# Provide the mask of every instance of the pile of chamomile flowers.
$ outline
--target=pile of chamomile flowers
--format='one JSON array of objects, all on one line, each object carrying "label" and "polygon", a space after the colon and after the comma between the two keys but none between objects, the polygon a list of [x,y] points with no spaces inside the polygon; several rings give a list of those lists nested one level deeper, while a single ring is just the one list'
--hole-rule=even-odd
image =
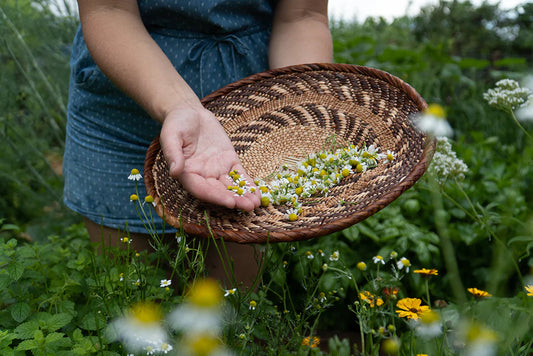
[{"label": "pile of chamomile flowers", "polygon": [[[381,153],[378,148],[373,145],[358,148],[353,145],[349,147],[341,148],[334,151],[323,151],[309,155],[297,163],[295,168],[291,168],[287,165],[282,166],[279,172],[269,180],[255,180],[254,182],[261,194],[261,205],[266,208],[269,204],[289,206],[285,215],[289,221],[296,221],[302,210],[302,203],[301,199],[319,196],[327,196],[331,188],[338,184],[345,178],[353,174],[361,173],[376,167],[380,161],[385,160],[389,162],[395,160],[395,153],[389,150],[385,153]],[[248,192],[255,192],[256,187],[250,187],[237,171],[230,171],[229,176],[235,184],[228,186],[228,190],[232,191],[237,195],[242,195]]]}]

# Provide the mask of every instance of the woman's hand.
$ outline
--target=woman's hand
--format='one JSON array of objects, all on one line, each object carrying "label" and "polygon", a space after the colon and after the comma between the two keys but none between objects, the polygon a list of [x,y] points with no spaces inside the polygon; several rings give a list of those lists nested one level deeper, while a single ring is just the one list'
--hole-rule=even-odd
[{"label": "woman's hand", "polygon": [[247,175],[225,131],[213,114],[202,107],[175,109],[168,113],[164,121],[160,136],[161,148],[170,167],[170,175],[178,179],[186,190],[200,200],[230,208],[240,209],[250,211],[260,205],[260,194],[258,190],[254,193],[247,192],[242,197],[227,189],[228,185],[234,184],[228,173],[233,170],[237,170],[250,186],[255,186],[252,179]]}]

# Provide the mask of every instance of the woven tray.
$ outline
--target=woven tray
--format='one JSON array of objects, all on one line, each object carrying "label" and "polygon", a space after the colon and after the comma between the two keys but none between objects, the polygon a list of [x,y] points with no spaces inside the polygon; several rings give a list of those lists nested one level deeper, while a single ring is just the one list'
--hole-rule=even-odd
[{"label": "woven tray", "polygon": [[[243,243],[276,242],[302,240],[325,235],[348,227],[370,216],[386,206],[417,181],[425,171],[434,152],[435,142],[413,126],[410,117],[426,107],[426,103],[413,88],[398,78],[382,71],[366,67],[342,64],[311,64],[294,66],[259,73],[228,85],[205,97],[202,102],[220,121],[232,141],[245,169],[251,177],[259,179],[278,171],[280,166],[303,158],[310,153],[324,150],[326,140],[333,135],[340,146],[374,144],[383,152],[390,150],[396,153],[395,160],[358,174],[350,175],[333,188],[326,197],[312,197],[304,200],[303,210],[297,221],[290,222],[286,217],[287,206],[260,207],[251,212],[241,212],[204,203],[191,196],[176,179],[171,178],[157,137],[147,151],[144,171],[147,193],[155,198],[157,213],[171,225],[192,235],[208,237],[212,234],[217,238]],[[350,204],[338,204],[342,199]]]}]

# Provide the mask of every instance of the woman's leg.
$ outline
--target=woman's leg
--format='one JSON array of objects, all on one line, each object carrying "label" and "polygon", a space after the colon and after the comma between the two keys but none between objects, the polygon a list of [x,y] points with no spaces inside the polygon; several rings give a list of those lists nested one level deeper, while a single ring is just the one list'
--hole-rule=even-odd
[{"label": "woman's leg", "polygon": [[[205,266],[208,276],[218,280],[224,288],[241,287],[251,287],[259,271],[259,265],[258,260],[260,256],[253,245],[217,241],[216,248],[212,240],[206,241],[202,245],[208,245],[207,251],[204,250]],[[92,242],[98,244],[103,242],[107,246],[115,247],[120,246],[122,237],[127,236],[124,231],[100,225],[86,218],[83,219]],[[137,233],[130,233],[131,247],[138,252],[145,250],[154,251],[149,242],[151,237],[147,234]],[[233,272],[235,276],[235,284],[231,275],[230,262],[233,267]],[[172,241],[174,238],[174,234],[169,234],[165,237]],[[224,250],[226,250],[230,261],[226,261]],[[221,259],[218,250],[224,257],[224,261]]]}]

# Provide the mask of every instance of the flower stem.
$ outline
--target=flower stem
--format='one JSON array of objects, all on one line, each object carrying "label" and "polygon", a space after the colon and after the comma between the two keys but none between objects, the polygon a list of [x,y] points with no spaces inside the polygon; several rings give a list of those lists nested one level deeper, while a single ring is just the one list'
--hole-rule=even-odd
[{"label": "flower stem", "polygon": [[458,303],[462,304],[467,300],[463,284],[460,277],[459,270],[452,242],[449,236],[449,232],[443,215],[445,212],[439,185],[436,178],[432,175],[429,175],[429,179],[434,207],[434,214],[435,222],[440,241],[440,245],[445,264],[450,280],[450,285],[453,293]]},{"label": "flower stem", "polygon": [[515,114],[513,110],[510,110],[511,117],[512,117],[515,122],[519,127],[525,134],[528,138],[533,140],[533,138],[527,131],[520,123],[518,119],[517,119]]}]

